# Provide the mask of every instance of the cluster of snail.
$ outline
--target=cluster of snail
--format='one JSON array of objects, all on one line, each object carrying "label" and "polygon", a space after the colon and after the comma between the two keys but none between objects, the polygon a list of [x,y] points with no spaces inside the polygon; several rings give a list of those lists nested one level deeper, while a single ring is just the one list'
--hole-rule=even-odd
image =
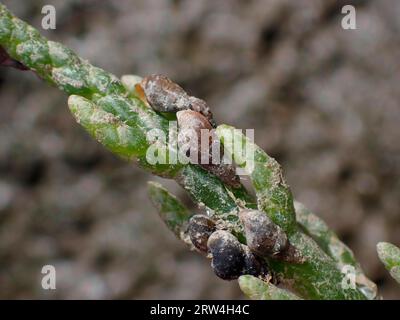
[{"label": "cluster of snail", "polygon": [[[205,215],[195,215],[191,217],[185,233],[189,238],[191,243],[196,249],[212,258],[211,265],[216,275],[225,280],[231,280],[245,274],[257,276],[265,276],[269,274],[263,259],[267,257],[301,264],[302,260],[295,248],[291,246],[284,231],[270,220],[266,214],[258,210],[242,209],[239,213],[239,218],[244,230],[246,238],[246,245],[241,243],[232,233],[222,227],[218,227],[218,223]],[[156,112],[172,112],[176,113],[179,130],[191,129],[196,131],[199,138],[201,129],[210,130],[215,127],[213,116],[205,101],[189,95],[178,85],[165,76],[159,75],[151,75],[146,77],[136,86],[136,90]],[[240,179],[236,174],[233,166],[225,164],[215,164],[211,163],[203,164],[199,163],[204,169],[219,177],[227,185],[237,188],[240,184]],[[209,154],[205,156],[211,157],[211,150],[206,150]],[[210,149],[213,142],[211,137],[209,143]],[[195,150],[201,157],[200,150]]]},{"label": "cluster of snail", "polygon": [[247,274],[258,276],[266,276],[268,272],[262,259],[267,257],[294,262],[301,262],[301,258],[295,254],[295,250],[290,244],[284,231],[270,220],[266,214],[257,210],[244,209],[239,212],[239,219],[243,226],[247,242],[244,246],[234,235],[227,230],[220,229],[212,219],[204,215],[195,215],[191,217],[187,229],[187,233],[191,242],[196,249],[209,255],[212,259],[211,265],[216,275],[225,280],[230,280],[235,279],[242,275]]}]

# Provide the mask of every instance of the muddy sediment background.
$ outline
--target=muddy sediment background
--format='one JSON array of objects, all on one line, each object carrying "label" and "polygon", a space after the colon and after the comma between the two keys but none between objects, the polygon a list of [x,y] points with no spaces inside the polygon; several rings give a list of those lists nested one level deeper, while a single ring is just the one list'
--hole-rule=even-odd
[{"label": "muddy sediment background", "polygon": [[[255,141],[281,163],[296,198],[321,216],[353,250],[367,273],[378,285],[384,298],[400,298],[400,290],[378,260],[375,248],[377,242],[384,240],[400,245],[400,40],[400,2],[396,0],[366,1],[309,0],[195,1],[73,1],[36,1],[8,0],[3,2],[18,16],[39,28],[41,24],[41,7],[51,3],[57,8],[57,30],[42,32],[51,39],[65,44],[92,63],[117,75],[162,73],[180,83],[189,93],[209,101],[217,120],[241,128],[255,128]],[[186,249],[161,222],[146,195],[146,181],[152,180],[162,181],[115,157],[88,136],[69,114],[64,94],[42,82],[32,73],[2,68],[0,72],[0,298],[199,298],[220,299],[243,298],[235,282],[225,282],[214,276],[206,259]],[[55,265],[57,272],[57,290],[47,292],[41,288],[41,267],[47,264]],[[344,4],[354,4],[357,11],[357,30],[343,30],[341,9]],[[173,183],[166,180],[167,185],[190,206],[190,199]]]}]

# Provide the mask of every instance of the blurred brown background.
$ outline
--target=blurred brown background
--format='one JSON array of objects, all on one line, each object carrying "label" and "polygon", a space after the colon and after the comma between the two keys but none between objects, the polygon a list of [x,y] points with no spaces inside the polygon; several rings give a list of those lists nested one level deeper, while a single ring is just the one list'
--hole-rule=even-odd
[{"label": "blurred brown background", "polygon": [[[377,259],[375,244],[382,239],[400,245],[400,39],[400,2],[396,0],[364,1],[313,0],[179,1],[145,0],[141,1],[8,0],[3,2],[18,16],[39,28],[41,24],[41,7],[52,3],[57,9],[57,30],[42,32],[50,38],[70,46],[83,57],[116,75],[162,73],[177,81],[192,94],[208,100],[218,120],[242,128],[255,128],[255,141],[280,162],[296,197],[326,220],[355,252],[366,272],[379,286],[384,298],[400,298],[400,290]],[[155,178],[113,156],[89,137],[68,112],[65,95],[37,79],[34,74],[0,68],[0,298],[243,298],[235,282],[225,282],[214,276],[206,259],[186,249],[163,225],[146,196],[146,181]],[[46,264],[55,265],[57,272],[57,290],[47,292],[41,288],[41,267]],[[357,10],[357,30],[343,30],[341,9],[344,4],[354,4]],[[170,181],[168,186],[189,204],[183,192]]]}]

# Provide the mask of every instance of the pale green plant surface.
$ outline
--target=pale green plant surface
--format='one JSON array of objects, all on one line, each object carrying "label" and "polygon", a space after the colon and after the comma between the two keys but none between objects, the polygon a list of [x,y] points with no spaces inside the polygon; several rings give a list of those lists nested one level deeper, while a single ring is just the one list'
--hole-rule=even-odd
[{"label": "pale green plant surface", "polygon": [[238,278],[239,285],[241,289],[250,299],[257,300],[299,300],[302,299],[290,292],[286,290],[277,287],[268,281],[264,281],[256,277],[249,275],[245,275]]},{"label": "pale green plant surface", "polygon": [[390,273],[393,278],[399,283],[400,283],[400,248],[399,248],[394,245],[390,243],[385,242],[381,242],[377,244],[377,249],[378,255],[381,261],[382,261],[386,268]]}]

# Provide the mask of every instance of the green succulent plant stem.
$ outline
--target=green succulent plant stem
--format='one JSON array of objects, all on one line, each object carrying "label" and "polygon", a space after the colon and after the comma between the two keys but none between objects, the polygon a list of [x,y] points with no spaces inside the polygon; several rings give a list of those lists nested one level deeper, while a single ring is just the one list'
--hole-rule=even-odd
[{"label": "green succulent plant stem", "polygon": [[173,195],[166,190],[161,184],[154,182],[148,182],[148,193],[151,200],[154,206],[156,207],[160,217],[171,231],[179,238],[183,237],[182,236],[182,232],[191,215],[188,209]]},{"label": "green succulent plant stem", "polygon": [[346,266],[353,266],[356,273],[356,283],[359,289],[370,299],[375,299],[377,295],[377,288],[376,284],[366,277],[362,270],[351,249],[340,240],[333,230],[329,228],[327,224],[320,218],[305,207],[304,205],[297,201],[293,202],[295,206],[297,221],[301,228],[303,228],[306,233],[315,240],[324,252],[329,255],[332,259],[336,261],[338,269],[342,270]]},{"label": "green succulent plant stem", "polygon": [[241,289],[250,299],[255,300],[301,300],[301,298],[290,292],[286,290],[277,287],[271,283],[250,275],[245,275],[238,278],[239,285]]},{"label": "green succulent plant stem", "polygon": [[[167,134],[168,128],[168,120],[148,107],[145,103],[129,91],[118,78],[80,58],[73,51],[58,43],[46,39],[35,29],[11,14],[4,5],[0,5],[0,44],[12,58],[20,62],[48,82],[68,94],[70,109],[76,120],[97,140],[112,152],[129,161],[136,162],[139,166],[156,175],[176,180],[191,196],[196,203],[204,207],[218,217],[230,223],[237,221],[236,213],[240,206],[255,207],[254,201],[244,188],[234,189],[227,187],[216,177],[196,165],[168,164],[149,164],[146,159],[146,151],[151,144],[147,134],[150,130],[157,129]],[[304,298],[319,299],[363,299],[366,297],[358,290],[341,288],[342,275],[336,266],[335,261],[320,248],[317,243],[297,227],[291,193],[285,183],[276,186],[276,179],[281,182],[282,173],[275,163],[256,145],[258,171],[251,177],[259,198],[258,205],[279,225],[287,232],[291,243],[297,247],[305,259],[305,263],[296,265],[269,259],[270,268],[279,275],[284,282]],[[245,240],[239,229],[236,234],[243,242]],[[157,152],[163,153],[167,151],[160,147]]]},{"label": "green succulent plant stem", "polygon": [[390,274],[400,285],[400,248],[390,243],[386,242],[381,242],[377,244],[377,249],[378,255],[380,259],[386,268],[390,273]]}]

